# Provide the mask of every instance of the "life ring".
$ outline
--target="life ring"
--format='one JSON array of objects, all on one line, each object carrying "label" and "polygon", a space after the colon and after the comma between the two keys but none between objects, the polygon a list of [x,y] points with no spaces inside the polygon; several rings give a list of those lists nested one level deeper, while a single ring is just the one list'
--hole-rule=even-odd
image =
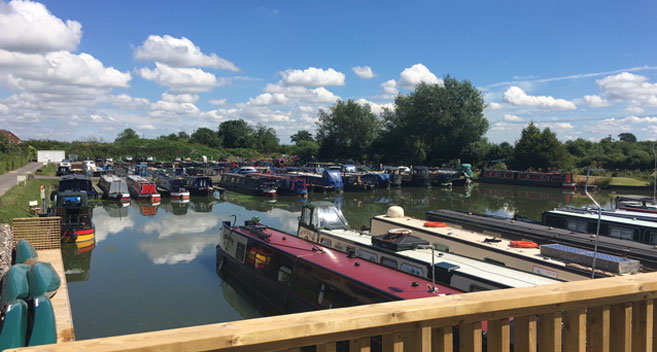
[{"label": "life ring", "polygon": [[437,227],[435,228],[442,227],[446,227],[446,224],[443,222],[425,222],[424,225],[426,227]]},{"label": "life ring", "polygon": [[518,248],[538,248],[538,244],[534,242],[530,241],[511,241],[510,244],[511,247]]}]

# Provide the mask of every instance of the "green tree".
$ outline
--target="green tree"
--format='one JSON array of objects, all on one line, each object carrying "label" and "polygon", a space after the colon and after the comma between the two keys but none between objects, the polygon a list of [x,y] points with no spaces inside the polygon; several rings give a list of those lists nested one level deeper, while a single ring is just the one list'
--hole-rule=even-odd
[{"label": "green tree", "polygon": [[620,133],[618,136],[619,140],[622,141],[632,142],[636,142],[637,140],[636,136],[631,133]]},{"label": "green tree", "polygon": [[299,130],[297,133],[290,136],[290,140],[295,143],[297,143],[300,141],[314,141],[314,139],[312,135],[309,131],[303,130]]},{"label": "green tree", "polygon": [[352,100],[344,101],[340,100],[327,111],[319,110],[319,120],[317,132],[317,141],[320,147],[319,152],[319,157],[333,160],[337,159],[352,160],[367,160],[369,155],[371,144],[378,135],[381,129],[382,123],[371,110],[370,105],[362,105]]},{"label": "green tree", "polygon": [[443,81],[443,85],[423,83],[417,86],[415,90],[408,95],[400,95],[395,98],[395,113],[384,113],[386,120],[386,130],[384,134],[388,148],[386,153],[398,162],[419,163],[434,163],[441,160],[449,160],[459,158],[461,153],[466,147],[480,139],[487,131],[489,124],[483,114],[483,110],[485,106],[481,92],[468,81],[459,81],[447,75]]},{"label": "green tree", "polygon": [[280,146],[278,136],[277,138],[276,132],[273,128],[269,128],[261,124],[255,127],[255,149],[262,153],[270,153],[279,149]]},{"label": "green tree", "polygon": [[255,144],[254,131],[252,127],[247,124],[244,120],[241,119],[237,120],[231,120],[223,122],[219,125],[218,135],[223,141],[223,146],[227,148],[253,148]]},{"label": "green tree", "polygon": [[118,134],[115,140],[115,142],[119,142],[120,143],[130,141],[138,140],[139,138],[138,134],[132,129],[128,128]]},{"label": "green tree", "polygon": [[319,151],[319,146],[316,142],[307,140],[302,140],[298,142],[293,146],[293,154],[297,156],[301,162],[305,162],[314,161],[318,157]]},{"label": "green tree", "polygon": [[197,129],[191,136],[190,143],[195,143],[205,145],[212,148],[217,148],[221,147],[221,141],[217,133],[211,129],[202,127]]},{"label": "green tree", "polygon": [[184,131],[180,131],[178,134],[178,139],[181,140],[189,140],[190,138],[189,134],[188,134]]},{"label": "green tree", "polygon": [[513,159],[511,164],[513,168],[523,170],[529,168],[541,169],[545,170],[556,167],[563,168],[567,166],[569,155],[564,145],[558,139],[556,135],[547,127],[541,132],[539,128],[532,122],[522,130],[521,138],[515,143]]}]

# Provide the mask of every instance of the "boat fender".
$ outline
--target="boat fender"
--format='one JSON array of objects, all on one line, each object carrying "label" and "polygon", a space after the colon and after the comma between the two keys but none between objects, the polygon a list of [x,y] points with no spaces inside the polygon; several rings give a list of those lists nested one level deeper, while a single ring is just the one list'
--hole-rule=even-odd
[{"label": "boat fender", "polygon": [[430,221],[424,223],[425,228],[426,227],[436,227],[434,228],[442,227],[446,227],[446,224],[443,222],[428,222]]},{"label": "boat fender", "polygon": [[518,248],[538,248],[538,244],[534,242],[530,241],[511,241],[510,244],[511,247]]}]

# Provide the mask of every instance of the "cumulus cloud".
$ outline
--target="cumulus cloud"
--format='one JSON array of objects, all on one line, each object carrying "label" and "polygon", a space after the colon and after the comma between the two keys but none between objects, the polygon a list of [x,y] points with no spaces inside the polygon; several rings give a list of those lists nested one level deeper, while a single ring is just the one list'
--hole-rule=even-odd
[{"label": "cumulus cloud", "polygon": [[171,94],[164,92],[166,93],[162,93],[162,99],[163,101],[179,103],[194,103],[199,100],[199,96],[195,94]]},{"label": "cumulus cloud", "polygon": [[6,4],[0,2],[0,48],[7,50],[28,53],[42,53],[61,50],[68,51],[75,50],[80,41],[82,35],[81,24],[76,21],[69,20],[65,23],[60,19],[52,15],[44,5],[36,2],[14,0]]},{"label": "cumulus cloud", "polygon": [[288,102],[288,98],[284,94],[280,93],[276,93],[272,94],[268,93],[264,93],[254,98],[250,98],[248,103],[255,105],[277,105],[284,104]]},{"label": "cumulus cloud", "polygon": [[334,103],[340,98],[325,88],[321,87],[311,89],[298,86],[287,87],[289,86],[282,86],[279,84],[270,84],[265,87],[264,92],[273,94],[277,93],[284,94],[287,98],[294,99],[303,104],[319,104]]},{"label": "cumulus cloud", "polygon": [[521,122],[526,121],[524,118],[514,115],[509,114],[505,114],[504,117],[504,121],[513,122]]},{"label": "cumulus cloud", "polygon": [[158,102],[151,104],[150,109],[153,110],[149,112],[149,116],[156,117],[174,117],[182,115],[196,115],[202,113],[193,103],[185,102],[175,102],[163,100],[158,101]]},{"label": "cumulus cloud", "polygon": [[111,103],[118,107],[128,109],[132,109],[143,108],[149,106],[150,104],[149,100],[144,98],[140,98],[134,97],[128,94],[120,94],[118,95],[112,95],[104,97],[104,101],[110,102]]},{"label": "cumulus cloud", "polygon": [[208,101],[210,104],[217,105],[224,105],[228,102],[227,101],[226,99],[213,99]]},{"label": "cumulus cloud", "polygon": [[606,134],[610,134],[614,135],[620,132],[628,132],[635,131],[638,129],[653,128],[657,128],[657,116],[646,116],[642,117],[632,116],[628,116],[623,118],[609,118],[601,121],[595,124],[591,124],[586,126],[587,131],[594,133]]},{"label": "cumulus cloud", "polygon": [[563,122],[554,122],[552,123],[539,123],[538,126],[540,128],[549,128],[553,130],[566,130],[573,129],[574,127],[571,123]]},{"label": "cumulus cloud", "polygon": [[9,108],[5,105],[4,104],[0,104],[0,114],[7,114],[9,112]]},{"label": "cumulus cloud", "polygon": [[154,61],[162,63],[172,67],[209,67],[234,71],[239,71],[239,68],[233,63],[218,56],[214,53],[207,55],[201,52],[200,48],[186,37],[177,38],[167,35],[162,36],[156,35],[150,35],[141,46],[135,49],[134,54],[135,59],[145,61]]},{"label": "cumulus cloud", "polygon": [[157,129],[151,124],[143,124],[138,126],[139,129],[148,130],[153,130]]},{"label": "cumulus cloud", "polygon": [[264,123],[284,123],[292,121],[290,112],[285,112],[271,109],[269,106],[263,106],[241,103],[231,108],[222,108],[209,111],[205,115],[215,120],[224,120],[243,119],[247,121],[252,121]]},{"label": "cumulus cloud", "polygon": [[611,105],[608,100],[605,99],[597,95],[585,95],[583,99],[587,106],[592,107],[605,107]]},{"label": "cumulus cloud", "polygon": [[495,110],[499,110],[504,108],[504,105],[499,103],[494,102],[490,102],[488,105],[488,109]]},{"label": "cumulus cloud", "polygon": [[414,65],[409,68],[404,69],[401,74],[398,84],[400,86],[407,89],[413,89],[419,84],[423,82],[430,84],[443,84],[443,80],[438,78],[426,67],[420,63]]},{"label": "cumulus cloud", "polygon": [[647,77],[633,74],[628,72],[624,72],[619,74],[605,77],[596,81],[603,93],[609,100],[621,102],[628,104],[631,108],[635,108],[634,112],[639,112],[638,110],[648,106],[653,107],[657,106],[657,84],[647,82]]},{"label": "cumulus cloud", "polygon": [[358,99],[356,102],[362,105],[366,105],[370,106],[372,112],[377,115],[381,115],[384,111],[384,109],[389,109],[387,110],[393,111],[395,110],[395,106],[393,103],[379,104],[369,101],[365,99]]},{"label": "cumulus cloud", "polygon": [[375,77],[375,75],[372,70],[371,67],[367,66],[354,66],[356,67],[352,67],[352,71],[359,77],[363,79],[371,79],[371,78]]},{"label": "cumulus cloud", "polygon": [[393,79],[391,79],[381,84],[382,90],[382,98],[387,99],[392,99],[396,97],[399,93],[399,91],[397,88],[397,82]]},{"label": "cumulus cloud", "polygon": [[318,87],[327,86],[339,86],[344,85],[345,75],[342,73],[330,68],[326,70],[320,68],[310,67],[304,70],[299,70],[289,69],[285,71],[279,72],[283,78],[279,83],[284,86]]},{"label": "cumulus cloud", "polygon": [[576,105],[569,101],[562,99],[556,99],[550,96],[529,96],[520,88],[516,86],[509,87],[504,94],[504,102],[517,106],[526,106],[549,110],[567,110],[576,109]]},{"label": "cumulus cloud", "polygon": [[222,79],[218,80],[214,75],[197,68],[176,68],[157,62],[155,69],[143,68],[138,70],[139,75],[144,79],[154,81],[159,84],[168,87],[172,92],[179,93],[192,93],[205,92],[210,90],[214,87],[220,86],[227,83]]}]

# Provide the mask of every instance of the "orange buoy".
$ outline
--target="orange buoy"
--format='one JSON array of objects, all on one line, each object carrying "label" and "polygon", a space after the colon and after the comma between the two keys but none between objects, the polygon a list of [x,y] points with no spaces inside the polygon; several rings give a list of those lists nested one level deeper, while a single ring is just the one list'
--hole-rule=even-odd
[{"label": "orange buoy", "polygon": [[511,241],[510,244],[511,247],[518,248],[538,248],[538,244],[534,242],[530,241]]},{"label": "orange buoy", "polygon": [[425,222],[424,225],[426,227],[446,227],[446,224],[443,222]]}]

